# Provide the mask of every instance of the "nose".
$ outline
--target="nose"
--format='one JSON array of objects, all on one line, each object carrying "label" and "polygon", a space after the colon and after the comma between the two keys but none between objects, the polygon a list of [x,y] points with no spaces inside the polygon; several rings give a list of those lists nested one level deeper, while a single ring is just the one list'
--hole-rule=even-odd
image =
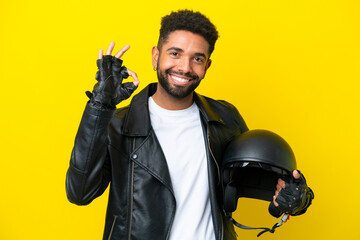
[{"label": "nose", "polygon": [[191,71],[191,66],[190,59],[186,58],[183,58],[179,60],[178,66],[178,70],[184,73],[190,73]]}]

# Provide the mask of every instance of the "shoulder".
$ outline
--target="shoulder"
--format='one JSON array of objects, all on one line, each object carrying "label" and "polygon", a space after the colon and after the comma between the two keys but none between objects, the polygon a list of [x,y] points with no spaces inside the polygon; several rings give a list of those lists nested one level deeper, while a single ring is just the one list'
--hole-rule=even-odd
[{"label": "shoulder", "polygon": [[125,117],[129,110],[129,105],[121,108],[116,109],[115,113],[115,117],[119,119],[123,119]]},{"label": "shoulder", "polygon": [[224,100],[216,100],[212,98],[204,96],[202,96],[209,104],[210,105],[215,109],[223,111],[234,112],[238,112],[237,108],[232,104]]},{"label": "shoulder", "polygon": [[121,135],[126,116],[129,110],[129,106],[125,106],[127,107],[124,107],[116,109],[115,113],[112,119],[111,120],[109,128],[110,133],[119,134]]},{"label": "shoulder", "polygon": [[200,95],[197,95],[197,101],[201,106],[204,110],[208,116],[216,116],[224,122],[228,127],[241,129],[239,130],[242,132],[247,131],[248,129],[246,124],[243,118],[237,109],[234,105],[224,100],[216,100],[212,98]]}]

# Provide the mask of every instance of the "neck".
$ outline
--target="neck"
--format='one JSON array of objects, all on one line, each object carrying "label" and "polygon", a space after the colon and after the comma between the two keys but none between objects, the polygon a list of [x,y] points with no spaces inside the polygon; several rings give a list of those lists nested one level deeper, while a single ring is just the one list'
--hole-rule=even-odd
[{"label": "neck", "polygon": [[165,109],[170,110],[180,110],[188,108],[193,104],[193,94],[192,92],[189,96],[179,99],[169,95],[158,83],[157,90],[152,96],[153,99],[157,105]]}]

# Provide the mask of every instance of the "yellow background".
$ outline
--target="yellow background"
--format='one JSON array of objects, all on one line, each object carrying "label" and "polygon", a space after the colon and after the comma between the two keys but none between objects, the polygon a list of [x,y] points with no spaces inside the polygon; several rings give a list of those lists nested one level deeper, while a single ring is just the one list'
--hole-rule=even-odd
[{"label": "yellow background", "polygon": [[[106,48],[113,39],[116,43],[116,51],[126,44],[130,44],[131,48],[124,57],[126,66],[138,73],[141,83],[140,89],[157,79],[151,65],[151,47],[156,44],[161,17],[173,10],[187,8],[201,11],[213,21],[219,30],[220,38],[212,55],[213,63],[197,92],[218,99],[224,99],[236,105],[251,129],[260,128],[274,131],[287,140],[294,150],[298,163],[298,168],[302,170],[315,193],[313,204],[306,215],[292,218],[274,234],[264,234],[262,239],[360,239],[359,220],[360,210],[359,177],[360,119],[359,106],[360,54],[359,42],[360,4],[358,0],[266,0],[198,1],[111,1],[77,0],[47,1],[1,0],[0,5],[0,97],[1,109],[0,238],[5,240],[22,239],[101,239],[104,224],[107,193],[86,207],[79,207],[67,202],[65,191],[65,176],[75,135],[87,98],[84,93],[95,85],[96,60],[99,47]],[[267,214],[267,203],[255,200],[241,199],[235,217],[243,224],[253,226],[271,226],[278,221]],[[238,230],[239,239],[256,239],[257,231]]]}]

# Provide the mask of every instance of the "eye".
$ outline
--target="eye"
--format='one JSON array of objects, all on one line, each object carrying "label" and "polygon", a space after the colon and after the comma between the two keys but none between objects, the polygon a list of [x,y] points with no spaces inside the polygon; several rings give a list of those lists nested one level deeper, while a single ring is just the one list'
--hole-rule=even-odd
[{"label": "eye", "polygon": [[171,52],[170,55],[175,57],[179,55],[179,53],[177,52]]},{"label": "eye", "polygon": [[205,62],[203,61],[205,60],[201,57],[195,57],[194,60],[199,63]]}]

